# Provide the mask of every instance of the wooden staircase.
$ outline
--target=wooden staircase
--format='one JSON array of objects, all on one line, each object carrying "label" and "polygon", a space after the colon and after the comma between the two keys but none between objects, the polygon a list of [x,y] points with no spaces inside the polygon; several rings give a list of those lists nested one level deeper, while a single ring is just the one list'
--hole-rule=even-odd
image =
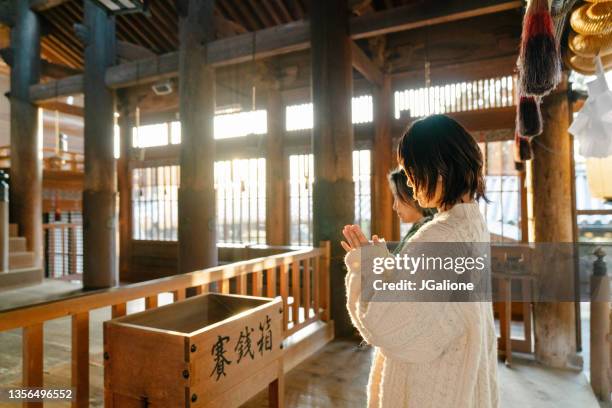
[{"label": "wooden staircase", "polygon": [[17,224],[10,224],[9,229],[9,271],[4,272],[0,272],[0,291],[40,283],[44,276],[41,264],[37,266],[35,254],[31,251],[27,251],[27,242],[25,237],[19,237]]}]

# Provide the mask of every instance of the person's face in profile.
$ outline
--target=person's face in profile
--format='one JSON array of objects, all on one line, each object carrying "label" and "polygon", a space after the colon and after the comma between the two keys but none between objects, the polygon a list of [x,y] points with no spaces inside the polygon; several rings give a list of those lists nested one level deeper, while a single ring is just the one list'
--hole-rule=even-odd
[{"label": "person's face in profile", "polygon": [[409,174],[405,171],[407,178],[407,186],[413,189],[415,199],[422,208],[438,208],[441,200],[443,189],[443,183],[441,177],[438,177],[435,191],[432,197],[428,197],[427,193],[422,187],[417,189],[414,185],[414,182],[411,178]]},{"label": "person's face in profile", "polygon": [[401,222],[406,223],[413,223],[419,221],[423,216],[420,211],[415,208],[415,206],[408,203],[394,196],[393,209],[397,214]]}]

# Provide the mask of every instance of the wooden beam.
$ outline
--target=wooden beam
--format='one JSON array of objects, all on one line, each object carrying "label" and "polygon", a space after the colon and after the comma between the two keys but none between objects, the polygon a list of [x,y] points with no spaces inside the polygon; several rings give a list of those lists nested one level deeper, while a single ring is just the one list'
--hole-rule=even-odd
[{"label": "wooden beam", "polygon": [[91,0],[84,0],[84,20],[88,33],[88,40],[85,50],[84,99],[85,112],[84,123],[84,148],[85,164],[83,198],[83,285],[86,289],[112,287],[118,284],[118,275],[116,233],[117,208],[116,203],[117,190],[116,179],[116,165],[114,157],[114,93],[105,86],[103,78],[107,67],[114,63],[116,58],[115,39],[115,20]]},{"label": "wooden beam", "polygon": [[350,30],[352,39],[359,39],[382,35],[460,20],[483,15],[491,14],[522,7],[522,1],[518,0],[449,0],[442,4],[438,2],[420,2],[352,18],[350,22]]},{"label": "wooden beam", "polygon": [[178,193],[178,240],[179,244],[178,257],[178,273],[184,273],[217,265],[215,196],[214,183],[214,125],[215,103],[215,71],[199,48],[202,43],[206,46],[213,39],[214,33],[213,21],[214,15],[214,1],[184,0],[188,4],[187,15],[179,16],[179,33],[180,45],[178,58],[179,80],[179,106],[181,126],[180,163],[180,185]]},{"label": "wooden beam", "polygon": [[81,71],[77,69],[60,64],[55,63],[42,59],[41,60],[41,76],[45,77],[58,78],[62,78],[70,76],[77,75],[81,73]]},{"label": "wooden beam", "polygon": [[[381,12],[350,18],[350,32],[353,39],[372,37],[385,33],[394,32],[453,21],[465,18],[488,14],[521,7],[521,1],[483,0],[464,1],[454,0],[442,7],[435,3],[420,6],[425,8],[416,10],[410,5]],[[204,49],[207,63],[215,67],[236,64],[292,52],[308,49],[310,45],[310,30],[308,21],[299,20],[294,22],[210,42]],[[163,78],[176,77],[178,70],[178,52],[171,52],[157,57],[118,65],[108,68],[106,75],[106,85],[112,88],[128,87],[135,84],[153,82]],[[35,87],[32,91],[32,96],[39,96],[40,90]]]},{"label": "wooden beam", "polygon": [[[543,98],[541,110],[544,121],[543,133],[535,139],[531,163],[531,172],[533,193],[534,241],[543,245],[569,246],[573,241],[573,225],[576,221],[572,216],[572,179],[574,175],[571,169],[571,140],[568,131],[570,117],[567,93],[567,78],[565,74],[563,81],[553,93]],[[575,312],[573,302],[539,302],[534,303],[535,356],[537,361],[547,366],[559,368],[570,368],[576,359]],[[574,263],[565,256],[561,256],[555,264],[553,257],[547,257],[546,265],[536,264],[533,269],[538,271],[539,282],[562,281],[569,285],[574,278]]]},{"label": "wooden beam", "polygon": [[69,1],[70,0],[29,0],[30,2],[30,8],[35,11],[39,12],[44,11],[49,9],[60,5]]},{"label": "wooden beam", "polygon": [[372,178],[373,195],[372,199],[373,209],[372,213],[377,215],[373,218],[372,233],[384,238],[388,241],[396,239],[393,229],[394,216],[393,211],[393,198],[387,178],[388,173],[396,167],[396,161],[394,156],[392,132],[393,116],[391,84],[391,79],[388,75],[383,78],[383,85],[373,90],[374,136],[372,152],[372,167],[373,171]]},{"label": "wooden beam", "polygon": [[266,209],[266,242],[270,245],[289,245],[289,208],[288,191],[289,167],[287,157],[284,153],[285,129],[285,107],[282,103],[282,98],[279,90],[271,88],[267,90],[267,123],[268,131],[265,139],[266,147],[266,186],[267,192]]},{"label": "wooden beam", "polygon": [[361,48],[353,41],[351,41],[352,66],[359,72],[370,82],[378,87],[382,87],[384,83],[384,75],[378,66],[374,64]]},{"label": "wooden beam", "polygon": [[64,78],[36,84],[29,87],[29,97],[32,102],[40,102],[53,99],[64,96],[83,94],[84,77],[82,73]]},{"label": "wooden beam", "polygon": [[331,298],[331,318],[335,321],[336,333],[344,335],[352,334],[353,328],[346,310],[346,298],[343,290],[339,290],[344,285],[343,260],[345,251],[340,246],[342,228],[346,225],[354,223],[354,189],[352,160],[354,141],[351,113],[351,102],[353,83],[351,52],[351,40],[348,34],[349,14],[346,0],[316,1],[311,3],[310,15],[312,51],[311,49],[313,116],[312,146],[314,158],[313,211],[313,242],[332,241],[331,258],[333,272],[330,277],[333,290]]},{"label": "wooden beam", "polygon": [[28,251],[34,251],[36,266],[42,265],[43,248],[42,223],[42,154],[40,148],[42,144],[41,133],[38,128],[39,124],[38,108],[29,101],[29,88],[40,80],[40,27],[38,15],[28,8],[28,2],[15,2],[15,24],[11,32],[11,47],[13,51],[13,65],[11,71],[10,106],[11,179],[10,198],[10,215],[12,222],[19,224],[20,231],[26,238]]},{"label": "wooden beam", "polygon": [[131,61],[145,59],[149,58],[153,58],[157,55],[154,52],[147,48],[137,44],[132,43],[127,41],[117,40],[117,56],[121,59]]},{"label": "wooden beam", "polygon": [[81,117],[84,117],[84,109],[81,107],[61,102],[55,101],[48,101],[46,102],[40,103],[37,105],[41,108],[52,111],[57,111],[69,115]]}]

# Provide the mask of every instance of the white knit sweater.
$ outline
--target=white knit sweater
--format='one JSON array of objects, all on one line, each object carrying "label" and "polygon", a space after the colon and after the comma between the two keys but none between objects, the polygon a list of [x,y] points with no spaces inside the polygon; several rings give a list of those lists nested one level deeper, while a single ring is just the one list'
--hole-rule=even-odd
[{"label": "white knit sweater", "polygon": [[[347,295],[347,307],[353,323],[366,341],[376,347],[368,385],[368,407],[453,408],[467,407],[474,408],[499,407],[497,376],[497,343],[491,302],[372,302],[361,298],[360,260],[365,251],[357,249],[348,253],[345,259],[349,272],[346,277]],[[489,242],[489,234],[484,220],[476,203],[456,204],[449,210],[437,214],[433,220],[421,228],[408,242],[403,252],[409,250],[410,242]]]}]

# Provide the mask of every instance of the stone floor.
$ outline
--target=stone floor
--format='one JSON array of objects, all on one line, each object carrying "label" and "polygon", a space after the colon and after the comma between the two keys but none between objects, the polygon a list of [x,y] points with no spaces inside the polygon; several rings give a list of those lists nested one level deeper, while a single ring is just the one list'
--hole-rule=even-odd
[{"label": "stone floor", "polygon": [[[365,407],[367,380],[372,351],[368,348],[359,349],[356,341],[336,340],[288,373],[286,377],[286,407]],[[591,391],[584,372],[545,369],[525,356],[514,355],[512,369],[500,363],[499,368],[499,382],[501,386],[502,408],[576,407],[586,408],[599,406]],[[45,369],[45,386],[66,387],[70,385],[70,318],[62,318],[45,323],[44,365]],[[110,318],[110,307],[92,311],[90,315],[90,356],[91,407],[103,407],[102,321]],[[0,386],[19,385],[21,376],[21,330],[14,330],[0,333]],[[0,319],[2,309],[17,303],[33,301],[36,295],[27,291],[15,292],[10,296],[0,296]],[[251,408],[267,406],[267,394],[263,392],[244,406]],[[143,300],[128,302],[128,313],[144,310]],[[54,284],[46,296],[58,296],[63,290],[75,288]],[[171,294],[160,294],[159,305],[171,302]],[[44,405],[51,407],[66,407],[70,405],[57,403]],[[10,408],[18,405],[0,403],[0,408]],[[582,343],[588,348],[588,336]]]}]

